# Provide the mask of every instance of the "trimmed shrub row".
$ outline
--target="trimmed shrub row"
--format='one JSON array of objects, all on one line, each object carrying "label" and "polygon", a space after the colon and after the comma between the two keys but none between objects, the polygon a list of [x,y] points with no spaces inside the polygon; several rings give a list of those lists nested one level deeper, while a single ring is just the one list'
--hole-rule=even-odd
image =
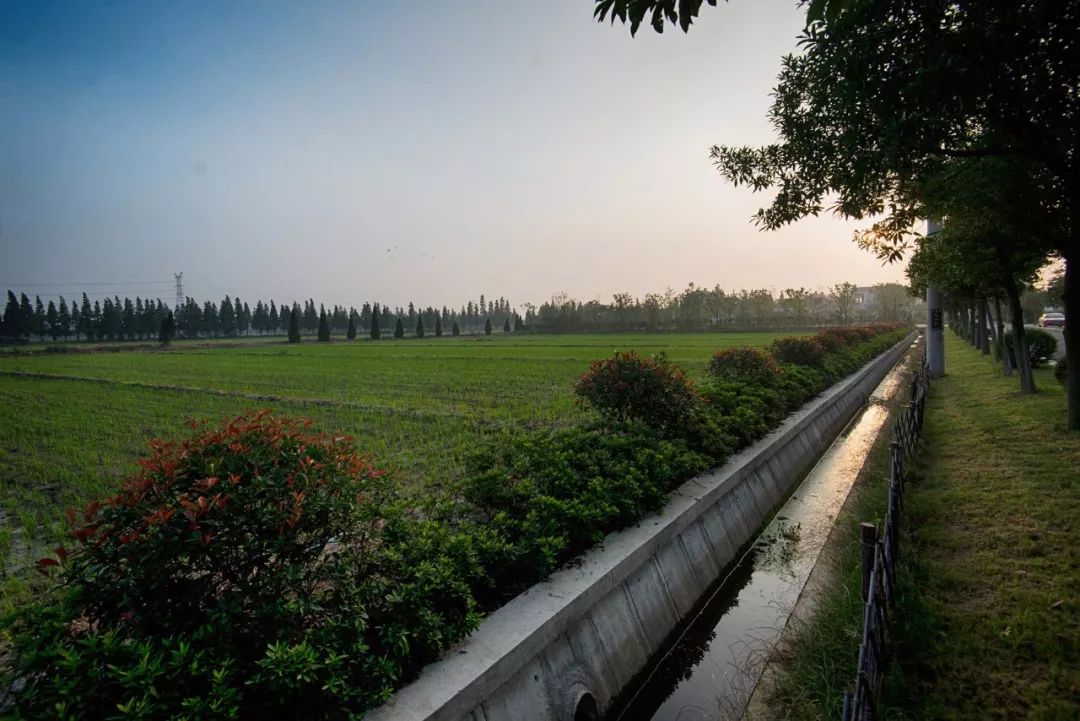
[{"label": "trimmed shrub row", "polygon": [[2,622],[14,650],[5,685],[17,716],[28,718],[346,718],[378,704],[476,626],[481,617],[604,537],[660,508],[673,488],[767,432],[794,408],[893,344],[908,331],[891,325],[824,331],[813,338],[780,339],[769,350],[727,349],[716,353],[701,384],[692,381],[666,359],[623,353],[591,365],[574,390],[598,415],[581,426],[503,436],[470,457],[461,487],[429,499],[404,498],[367,457],[357,455],[350,439],[314,433],[304,423],[262,414],[214,428],[195,426],[186,441],[151,443],[151,454],[115,497],[69,513],[73,548],[58,548],[38,569],[56,579],[48,593]]}]

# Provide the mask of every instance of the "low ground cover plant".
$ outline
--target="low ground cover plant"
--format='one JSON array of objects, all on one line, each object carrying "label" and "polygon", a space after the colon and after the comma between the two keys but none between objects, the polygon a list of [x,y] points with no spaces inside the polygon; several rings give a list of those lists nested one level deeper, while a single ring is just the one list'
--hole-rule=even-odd
[{"label": "low ground cover plant", "polygon": [[575,387],[580,400],[597,411],[592,421],[558,429],[497,435],[470,458],[464,478],[433,496],[406,496],[345,437],[315,433],[304,423],[262,413],[214,427],[199,426],[182,442],[154,442],[138,473],[114,496],[69,514],[71,542],[38,565],[56,579],[47,594],[5,619],[2,625],[16,652],[5,687],[16,712],[30,718],[239,718],[341,718],[374,707],[477,625],[482,616],[604,537],[660,508],[671,489],[769,431],[791,410],[904,337],[906,327],[875,326],[830,336],[828,343],[777,343],[782,357],[746,348],[715,354],[705,381],[696,384],[665,359],[623,353],[592,365]]}]

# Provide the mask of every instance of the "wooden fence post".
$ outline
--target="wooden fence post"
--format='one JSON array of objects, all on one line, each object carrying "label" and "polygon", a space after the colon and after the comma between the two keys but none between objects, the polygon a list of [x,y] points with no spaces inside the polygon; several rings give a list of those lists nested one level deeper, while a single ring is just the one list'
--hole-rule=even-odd
[{"label": "wooden fence post", "polygon": [[867,601],[869,597],[871,576],[874,564],[877,539],[876,524],[863,522],[861,526],[861,589],[863,602]]}]

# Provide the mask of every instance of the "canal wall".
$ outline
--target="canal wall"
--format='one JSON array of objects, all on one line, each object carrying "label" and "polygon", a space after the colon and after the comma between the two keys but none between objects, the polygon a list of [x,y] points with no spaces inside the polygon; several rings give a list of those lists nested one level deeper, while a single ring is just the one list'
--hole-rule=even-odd
[{"label": "canal wall", "polygon": [[637,526],[609,535],[603,544],[490,615],[470,637],[425,669],[419,678],[365,717],[373,721],[572,721],[594,718],[647,664],[714,581],[835,438],[916,337],[914,333],[852,375],[828,389],[755,444],[734,455],[726,464],[692,479],[675,491],[661,513],[643,519]]}]

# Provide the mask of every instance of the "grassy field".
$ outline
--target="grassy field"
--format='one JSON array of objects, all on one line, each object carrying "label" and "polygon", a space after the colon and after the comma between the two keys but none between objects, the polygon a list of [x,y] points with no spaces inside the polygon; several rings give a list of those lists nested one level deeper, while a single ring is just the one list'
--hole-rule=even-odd
[{"label": "grassy field", "polygon": [[[887,719],[1080,719],[1080,541],[1077,530],[1080,502],[1080,435],[1065,430],[1065,397],[1048,368],[1035,371],[1040,393],[1027,397],[1018,392],[1016,378],[1003,378],[997,366],[955,336],[947,334],[946,378],[934,381],[929,399],[922,450],[908,487],[900,569],[899,602],[892,623],[894,662],[887,677],[881,710]],[[799,631],[782,670],[775,694],[774,718],[822,719],[839,718],[842,692],[852,685],[863,610],[859,598],[858,521],[880,521],[886,504],[887,449],[883,444],[873,457],[866,480],[838,528],[838,574],[808,624]]]},{"label": "grassy field", "polygon": [[151,349],[61,353],[11,353],[0,356],[0,521],[0,570],[13,594],[22,582],[15,570],[24,566],[29,549],[62,536],[62,509],[108,493],[132,469],[148,438],[181,436],[185,419],[218,418],[269,407],[283,414],[313,418],[319,428],[352,434],[359,448],[396,473],[402,483],[437,485],[459,473],[463,456],[483,437],[499,429],[564,424],[585,413],[574,401],[571,387],[590,362],[619,350],[666,354],[692,374],[702,373],[710,355],[720,346],[767,344],[780,333],[734,334],[511,336],[289,344],[281,342],[194,343],[167,351]]}]

